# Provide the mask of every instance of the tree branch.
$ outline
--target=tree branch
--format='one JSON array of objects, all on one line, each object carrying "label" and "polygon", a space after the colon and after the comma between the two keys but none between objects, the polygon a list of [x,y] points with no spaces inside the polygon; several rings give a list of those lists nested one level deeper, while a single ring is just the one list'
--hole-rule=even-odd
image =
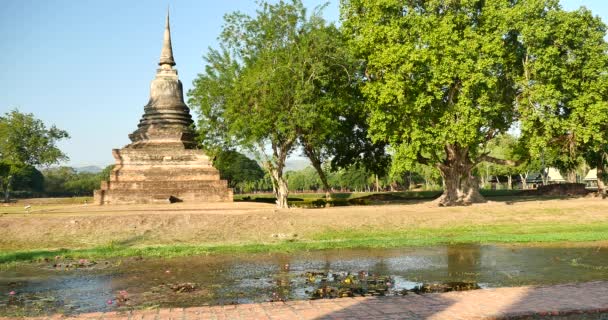
[{"label": "tree branch", "polygon": [[424,157],[419,153],[417,155],[417,162],[424,165],[430,165],[431,160]]},{"label": "tree branch", "polygon": [[496,164],[500,165],[511,166],[516,166],[521,165],[524,161],[520,161],[506,160],[493,157],[486,154],[484,154],[479,157],[477,162],[487,162]]}]

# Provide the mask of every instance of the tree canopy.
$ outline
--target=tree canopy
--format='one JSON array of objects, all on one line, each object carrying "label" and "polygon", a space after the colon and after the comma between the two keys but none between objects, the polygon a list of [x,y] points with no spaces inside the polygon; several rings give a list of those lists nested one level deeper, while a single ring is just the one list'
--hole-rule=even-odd
[{"label": "tree canopy", "polygon": [[42,165],[50,165],[69,159],[56,145],[58,141],[69,137],[67,132],[54,126],[47,128],[41,120],[37,119],[31,114],[22,113],[17,110],[13,110],[0,117],[0,154],[2,161],[15,164],[23,164],[35,166]]},{"label": "tree canopy", "polygon": [[257,162],[236,151],[229,150],[227,151],[222,151],[217,154],[213,162],[214,166],[220,171],[221,178],[227,180],[230,187],[239,189],[240,190],[248,189],[248,186],[255,183],[259,180],[264,178],[264,172]]},{"label": "tree canopy", "polygon": [[300,0],[272,3],[262,2],[254,17],[238,12],[225,15],[225,23],[220,38],[222,45],[219,49],[211,49],[206,57],[207,65],[204,73],[195,80],[195,88],[189,92],[191,106],[196,107],[201,115],[200,127],[202,144],[207,149],[218,149],[236,145],[246,149],[260,158],[264,167],[270,174],[279,207],[287,207],[288,186],[283,172],[287,158],[300,144],[317,170],[322,176],[323,146],[340,119],[335,111],[344,105],[342,98],[348,100],[352,96],[343,94],[343,90],[348,90],[355,76],[349,71],[356,67],[344,60],[348,57],[340,46],[342,35],[336,27],[325,22],[320,14],[321,7],[309,15]]},{"label": "tree canopy", "polygon": [[368,81],[363,89],[371,114],[369,121],[371,134],[374,139],[388,141],[398,155],[412,166],[417,162],[436,165],[444,178],[446,190],[440,201],[444,206],[475,201],[479,198],[471,172],[483,154],[482,146],[498,134],[507,131],[515,119],[514,101],[516,80],[521,68],[522,49],[512,25],[512,19],[517,6],[507,1],[399,1],[345,0],[341,2],[344,32],[351,35],[351,43],[357,54],[366,60]]},{"label": "tree canopy", "polygon": [[55,145],[58,141],[69,137],[67,132],[59,129],[53,125],[49,128],[40,120],[35,118],[32,114],[28,114],[22,113],[17,110],[13,110],[0,117],[0,180],[5,196],[5,201],[9,200],[11,190],[14,183],[19,184],[26,183],[23,181],[14,181],[18,178],[28,176],[19,173],[29,170],[35,166],[45,166],[57,163],[69,158]]},{"label": "tree canopy", "polygon": [[341,0],[343,32],[349,36],[352,49],[366,62],[366,83],[363,90],[371,116],[369,120],[371,136],[377,141],[386,141],[408,168],[418,163],[433,165],[439,170],[444,180],[444,193],[438,201],[440,205],[466,204],[483,200],[478,191],[479,184],[472,170],[481,162],[488,161],[503,165],[516,162],[493,157],[486,149],[488,142],[504,133],[519,121],[527,139],[537,151],[561,139],[560,149],[569,146],[571,152],[564,159],[571,162],[563,167],[572,166],[578,159],[573,142],[580,144],[605,146],[605,126],[592,124],[596,122],[605,124],[605,64],[606,55],[605,28],[602,22],[583,9],[573,12],[562,11],[557,0],[506,1],[502,0],[472,1],[455,1]]},{"label": "tree canopy", "polygon": [[[592,168],[598,168],[598,176],[603,176],[608,138],[608,45],[605,40],[606,34],[606,25],[585,8],[570,12],[555,9],[547,11],[537,8],[522,18],[521,36],[526,49],[523,60],[524,71],[518,82],[522,92],[518,98],[518,111],[521,116],[522,133],[533,157],[543,157],[548,154],[553,160],[552,164],[568,174],[571,181],[577,167],[585,160]],[[603,192],[604,187],[600,178],[599,188]]]},{"label": "tree canopy", "polygon": [[[479,192],[480,175],[486,183],[490,173],[510,179],[518,173],[523,182],[529,173],[551,166],[573,173],[585,163],[598,170],[600,190],[604,190],[608,157],[608,46],[605,40],[607,26],[588,10],[564,11],[557,0],[482,0],[460,1],[430,0],[341,0],[341,24],[339,28],[322,20],[318,9],[309,15],[299,0],[270,3],[261,0],[259,10],[252,16],[237,12],[228,15],[220,37],[221,45],[206,56],[207,68],[195,81],[195,87],[190,93],[190,102],[200,113],[201,143],[207,150],[226,150],[237,146],[257,155],[270,176],[280,208],[287,205],[288,184],[283,172],[287,156],[300,149],[310,160],[326,192],[334,188],[327,163],[336,174],[350,172],[356,184],[369,183],[370,174],[389,177],[395,182],[408,184],[415,179],[435,183],[439,171],[445,192],[437,201],[441,205],[460,205],[485,201]],[[316,188],[318,182],[308,171],[304,174],[290,173],[289,188]],[[516,138],[508,134],[514,127],[522,129]]]}]

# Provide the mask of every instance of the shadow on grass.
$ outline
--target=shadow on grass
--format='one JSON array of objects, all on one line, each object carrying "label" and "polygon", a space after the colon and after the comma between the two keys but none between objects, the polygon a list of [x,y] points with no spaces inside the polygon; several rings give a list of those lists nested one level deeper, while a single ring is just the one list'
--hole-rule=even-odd
[{"label": "shadow on grass", "polygon": [[484,197],[488,200],[498,202],[503,202],[508,205],[518,203],[538,201],[563,200],[567,200],[583,198],[586,196],[553,196],[533,195],[530,196],[490,196]]},{"label": "shadow on grass", "polygon": [[[334,193],[331,200],[327,200],[324,194],[296,194],[301,197],[291,197],[288,199],[290,206],[308,208],[323,208],[329,206],[349,206],[372,205],[395,204],[416,204],[433,201],[441,195],[442,191],[417,191],[395,192],[363,193]],[[570,196],[540,195],[534,195],[522,194],[522,190],[493,190],[483,189],[479,192],[489,201],[502,202],[508,204],[536,201],[566,200],[584,197],[575,195]],[[275,204],[276,198],[272,195],[259,195],[252,194],[236,197],[234,201],[243,202],[257,202]]]}]

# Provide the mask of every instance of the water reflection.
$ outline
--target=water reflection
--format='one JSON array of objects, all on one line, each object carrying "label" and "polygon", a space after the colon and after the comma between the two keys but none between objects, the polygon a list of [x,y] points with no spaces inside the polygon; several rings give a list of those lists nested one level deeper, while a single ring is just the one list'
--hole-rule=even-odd
[{"label": "water reflection", "polygon": [[606,280],[608,273],[608,256],[605,245],[572,248],[475,245],[428,247],[381,250],[340,250],[287,254],[223,255],[169,259],[131,259],[112,261],[84,268],[68,269],[53,268],[52,263],[33,264],[0,271],[0,315],[36,315],[54,312],[71,313],[102,311],[135,307],[168,307],[242,303],[359,295],[382,295],[467,289],[479,287],[511,286],[533,284],[549,284],[597,280]]},{"label": "water reflection", "polygon": [[461,281],[474,282],[478,282],[478,277],[481,270],[481,246],[476,244],[469,244],[471,245],[447,246],[447,277],[450,279],[458,279]]}]

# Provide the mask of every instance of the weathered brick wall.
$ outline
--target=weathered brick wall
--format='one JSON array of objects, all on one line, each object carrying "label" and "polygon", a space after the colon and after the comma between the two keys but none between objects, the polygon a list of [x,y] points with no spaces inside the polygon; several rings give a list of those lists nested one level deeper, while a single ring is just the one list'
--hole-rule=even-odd
[{"label": "weathered brick wall", "polygon": [[218,170],[213,167],[208,157],[201,150],[185,149],[157,149],[153,148],[137,149],[124,148],[119,150],[112,150],[116,161],[115,168],[111,173],[109,181],[102,182],[100,190],[96,190],[94,196],[94,202],[98,204],[121,204],[171,202],[201,202],[232,201],[233,194],[226,181],[220,179]]}]

